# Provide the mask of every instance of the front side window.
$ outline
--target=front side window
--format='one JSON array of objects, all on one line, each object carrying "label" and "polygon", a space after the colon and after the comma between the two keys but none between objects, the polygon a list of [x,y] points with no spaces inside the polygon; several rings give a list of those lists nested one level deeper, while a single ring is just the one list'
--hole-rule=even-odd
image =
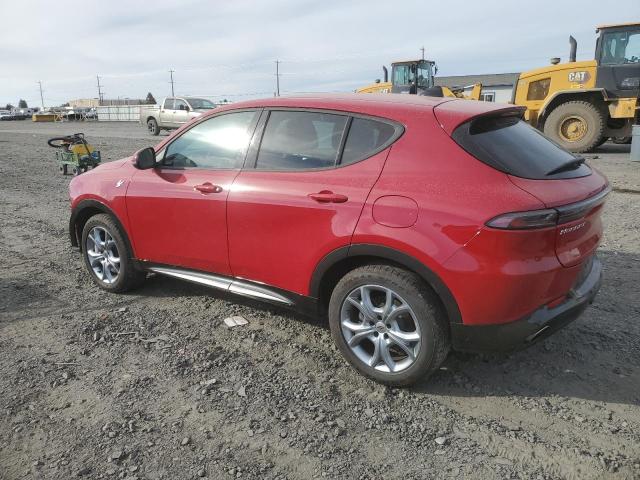
[{"label": "front side window", "polygon": [[610,65],[614,65],[634,63],[640,63],[640,32],[623,32],[608,32],[603,34],[601,60],[601,64]]},{"label": "front side window", "polygon": [[348,118],[347,116],[315,112],[287,111],[272,111],[266,125],[257,159],[256,168],[268,170],[297,170],[332,167],[336,164],[343,134]]},{"label": "front side window", "polygon": [[206,99],[196,98],[189,98],[188,100],[193,109],[199,110],[208,109],[212,109],[216,107],[216,105],[212,102]]},{"label": "front side window", "polygon": [[164,109],[172,110],[174,105],[174,98],[166,98],[164,101]]},{"label": "front side window", "polygon": [[186,110],[189,108],[188,107],[185,101],[180,99],[176,99],[174,109],[177,110]]},{"label": "front side window", "polygon": [[167,147],[162,162],[163,166],[177,168],[232,169],[241,167],[252,134],[252,130],[257,112],[253,111],[246,111],[217,116],[198,124],[184,133]]}]

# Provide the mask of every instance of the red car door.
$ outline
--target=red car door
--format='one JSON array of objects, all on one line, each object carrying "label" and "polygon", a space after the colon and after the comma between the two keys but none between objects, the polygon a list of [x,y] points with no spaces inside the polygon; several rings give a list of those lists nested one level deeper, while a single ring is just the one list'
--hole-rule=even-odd
[{"label": "red car door", "polygon": [[388,151],[387,146],[402,132],[399,127],[389,123],[350,117],[346,114],[286,110],[270,112],[261,137],[253,141],[260,146],[250,153],[247,161],[253,168],[245,168],[235,179],[228,201],[229,243],[230,266],[235,276],[264,283],[301,294],[307,294],[311,274],[320,260],[328,253],[349,243],[364,204],[383,167]]},{"label": "red car door", "polygon": [[132,234],[132,241],[137,258],[149,262],[225,274],[230,274],[227,241],[226,203],[230,187],[241,168],[258,114],[255,110],[221,114],[198,123],[168,144],[158,155],[158,164],[155,169],[136,171],[127,190],[126,203]]}]

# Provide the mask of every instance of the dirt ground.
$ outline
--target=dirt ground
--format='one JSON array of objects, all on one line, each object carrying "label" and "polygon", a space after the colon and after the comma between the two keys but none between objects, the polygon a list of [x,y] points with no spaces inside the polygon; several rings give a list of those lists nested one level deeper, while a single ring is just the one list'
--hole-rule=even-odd
[{"label": "dirt ground", "polygon": [[[605,208],[606,236],[599,252],[605,267],[605,283],[594,303],[579,320],[541,344],[512,355],[451,354],[443,368],[430,379],[411,389],[389,389],[362,378],[344,362],[332,344],[327,324],[161,276],[150,278],[142,289],[127,295],[107,294],[93,285],[83,267],[80,255],[70,247],[67,231],[69,208],[67,187],[71,177],[61,176],[46,138],[83,130],[109,162],[157,142],[139,124],[37,124],[26,122],[0,122],[0,479],[179,479],[284,478],[407,479],[439,478],[510,479],[640,479],[640,163],[629,162],[629,145],[604,144],[587,162],[606,173],[615,188]],[[243,315],[250,323],[230,330],[222,322],[229,315]]]}]

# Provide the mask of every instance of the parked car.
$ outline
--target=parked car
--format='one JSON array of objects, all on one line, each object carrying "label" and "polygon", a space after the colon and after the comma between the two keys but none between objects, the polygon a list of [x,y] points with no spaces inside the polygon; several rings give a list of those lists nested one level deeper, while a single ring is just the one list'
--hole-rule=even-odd
[{"label": "parked car", "polygon": [[601,263],[594,253],[602,237],[601,210],[610,185],[604,176],[524,122],[521,107],[432,97],[357,95],[306,96],[249,101],[214,110],[178,130],[154,148],[144,148],[131,157],[99,167],[71,180],[70,243],[79,247],[92,280],[105,291],[120,292],[139,286],[150,271],[327,317],[335,343],[348,361],[363,374],[387,385],[407,385],[438,369],[449,350],[494,351],[522,348],[551,334],[577,317],[593,299],[601,285]]},{"label": "parked car", "polygon": [[13,120],[14,118],[12,114],[9,110],[0,110],[0,121],[6,121]]},{"label": "parked car", "polygon": [[149,132],[153,135],[158,135],[161,130],[168,130],[177,128],[217,106],[207,99],[191,97],[167,97],[158,105],[140,107],[140,122],[146,124]]}]

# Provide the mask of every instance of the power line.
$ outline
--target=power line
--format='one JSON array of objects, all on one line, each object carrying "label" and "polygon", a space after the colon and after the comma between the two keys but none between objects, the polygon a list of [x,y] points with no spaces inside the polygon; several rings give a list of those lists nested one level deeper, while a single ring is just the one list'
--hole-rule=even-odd
[{"label": "power line", "polygon": [[43,96],[42,83],[41,81],[37,81],[38,85],[39,85],[39,89],[40,93],[42,110],[44,111],[45,110]]},{"label": "power line", "polygon": [[172,97],[175,96],[174,91],[174,85],[173,74],[175,71],[171,69],[172,70],[169,70],[170,75],[171,91],[171,95]]},{"label": "power line", "polygon": [[281,62],[278,60],[275,61],[276,67],[276,96],[280,97],[280,80],[279,65]]}]

